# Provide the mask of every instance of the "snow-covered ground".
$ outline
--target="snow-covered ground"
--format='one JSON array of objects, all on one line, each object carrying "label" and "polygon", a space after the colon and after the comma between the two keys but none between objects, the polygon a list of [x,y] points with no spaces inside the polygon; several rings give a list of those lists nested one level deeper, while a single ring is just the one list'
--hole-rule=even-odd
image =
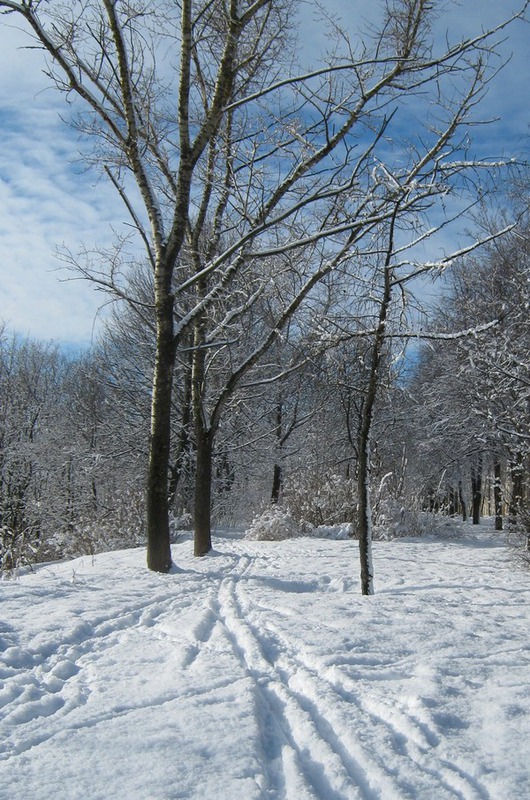
[{"label": "snow-covered ground", "polygon": [[33,573],[0,583],[0,800],[196,800],[318,799],[521,800],[530,796],[530,576],[489,528],[481,526],[456,538],[427,538],[374,544],[376,595],[360,597],[356,542],[305,538],[277,543],[246,541],[230,533],[215,538],[215,552],[203,559],[193,559],[188,538],[172,548],[176,567],[171,575],[155,575],[145,570],[143,550],[131,550],[40,567]]}]

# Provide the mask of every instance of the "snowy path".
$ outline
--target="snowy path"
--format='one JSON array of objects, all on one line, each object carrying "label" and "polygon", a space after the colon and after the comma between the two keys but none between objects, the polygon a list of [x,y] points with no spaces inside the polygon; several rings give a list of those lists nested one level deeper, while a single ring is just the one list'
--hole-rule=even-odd
[{"label": "snowy path", "polygon": [[146,572],[142,550],[108,554],[42,568],[15,581],[0,583],[0,800],[167,800],[186,797],[207,800],[307,799],[524,800],[530,796],[530,578],[486,527],[459,540],[414,540],[375,544],[376,596],[363,599],[358,593],[356,544],[352,542],[306,539],[275,543],[248,542],[227,535],[216,540],[216,552],[202,560],[192,559],[189,540],[174,546],[175,571],[166,577]]}]

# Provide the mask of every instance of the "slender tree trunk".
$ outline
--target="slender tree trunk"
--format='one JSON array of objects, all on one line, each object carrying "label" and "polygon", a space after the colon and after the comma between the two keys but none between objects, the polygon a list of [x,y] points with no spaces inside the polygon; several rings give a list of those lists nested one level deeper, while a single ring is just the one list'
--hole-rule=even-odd
[{"label": "slender tree trunk", "polygon": [[480,516],[482,500],[482,459],[479,458],[476,465],[472,467],[471,474],[472,502],[472,520],[474,525],[480,524]]},{"label": "slender tree trunk", "polygon": [[462,483],[463,482],[459,481],[458,488],[460,505],[461,507],[462,518],[463,522],[467,521],[467,510],[466,505],[463,494],[462,487]]},{"label": "slender tree trunk", "polygon": [[157,321],[156,354],[153,381],[147,488],[147,564],[149,569],[163,573],[168,572],[172,564],[170,540],[168,494],[168,474],[171,434],[171,407],[173,372],[176,351],[173,333],[173,305],[171,296],[168,291],[157,304]]},{"label": "slender tree trunk", "polygon": [[361,573],[361,591],[363,595],[374,595],[373,574],[372,543],[372,514],[370,498],[370,431],[372,419],[372,410],[367,407],[363,417],[359,438],[358,469],[358,527]]},{"label": "slender tree trunk", "polygon": [[499,531],[503,530],[502,496],[502,479],[500,458],[495,457],[494,462],[494,496],[495,518],[495,530]]},{"label": "slender tree trunk", "polygon": [[[194,335],[194,345],[192,375],[192,401],[196,446],[195,492],[194,501],[194,556],[204,556],[212,549],[211,530],[212,455],[215,432],[208,424],[206,417],[204,392],[205,388],[205,377],[206,351],[204,347],[204,333],[205,319],[201,317],[196,320]],[[198,287],[198,293],[203,293],[205,288],[201,281]]]},{"label": "slender tree trunk", "polygon": [[213,444],[212,431],[205,431],[199,424],[196,428],[196,462],[195,485],[194,516],[194,555],[200,557],[205,555],[212,550],[211,525],[212,458]]},{"label": "slender tree trunk", "polygon": [[283,417],[283,406],[281,398],[278,401],[276,409],[275,432],[277,443],[277,454],[278,462],[274,464],[271,497],[271,502],[276,505],[279,501],[281,493],[283,479],[282,468],[279,462],[281,457]]},{"label": "slender tree trunk", "polygon": [[282,468],[280,464],[275,464],[273,470],[273,477],[271,497],[271,501],[273,504],[277,504],[280,498],[283,480],[282,479]]},{"label": "slender tree trunk", "polygon": [[394,229],[399,207],[397,203],[391,220],[384,269],[384,279],[383,294],[379,310],[379,318],[372,348],[370,368],[366,393],[362,407],[358,441],[358,474],[357,478],[358,498],[358,512],[357,523],[361,569],[361,591],[363,595],[374,595],[374,576],[372,552],[372,516],[370,490],[370,438],[375,404],[379,387],[379,376],[386,331],[387,318],[392,296],[392,276],[391,261],[394,248]]}]

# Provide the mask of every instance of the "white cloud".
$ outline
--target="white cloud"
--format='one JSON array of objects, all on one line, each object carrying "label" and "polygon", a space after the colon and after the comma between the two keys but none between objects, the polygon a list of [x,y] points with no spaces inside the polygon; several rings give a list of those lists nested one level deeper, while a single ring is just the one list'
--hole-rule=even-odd
[{"label": "white cloud", "polygon": [[89,342],[97,322],[97,310],[106,299],[86,281],[71,281],[54,254],[63,243],[75,253],[82,245],[107,244],[112,238],[111,224],[119,226],[124,217],[120,202],[111,187],[82,170],[76,162],[79,148],[75,133],[58,117],[64,110],[64,100],[48,86],[48,81],[41,73],[42,53],[20,48],[29,39],[19,31],[2,25],[0,31],[0,132],[0,318],[22,335],[71,343]]},{"label": "white cloud", "polygon": [[97,309],[101,298],[87,282],[64,282],[64,272],[57,272],[60,265],[55,255],[56,248],[64,244],[75,252],[82,242],[88,246],[109,242],[112,236],[109,223],[120,219],[117,199],[109,187],[102,184],[95,185],[87,174],[77,174],[65,160],[65,152],[75,155],[69,133],[59,120],[33,107],[24,122],[5,132],[0,152],[0,271],[1,317],[19,332],[39,338],[51,338],[63,341],[82,341],[90,338]]}]

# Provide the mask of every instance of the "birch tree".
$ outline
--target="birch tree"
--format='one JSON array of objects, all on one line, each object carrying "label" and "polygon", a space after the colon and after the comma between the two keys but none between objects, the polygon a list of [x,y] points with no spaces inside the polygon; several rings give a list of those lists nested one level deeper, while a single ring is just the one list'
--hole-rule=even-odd
[{"label": "birch tree", "polygon": [[[433,37],[434,3],[424,0],[393,0],[384,3],[380,27],[365,34],[330,23],[331,52],[308,70],[294,58],[293,20],[309,6],[292,0],[158,0],[87,0],[72,3],[0,0],[7,22],[16,14],[47,56],[47,75],[72,103],[78,130],[95,142],[88,158],[115,186],[152,272],[155,354],[153,374],[147,495],[148,567],[164,573],[171,565],[168,516],[168,466],[170,457],[173,374],[177,355],[193,330],[195,435],[204,433],[204,465],[211,463],[211,435],[236,384],[249,373],[325,276],[340,269],[347,280],[358,278],[386,228],[412,218],[413,226],[427,224],[427,212],[462,183],[463,175],[489,169],[468,155],[466,133],[491,74],[487,63],[506,27],[525,11],[467,40],[449,36],[439,43]],[[205,375],[205,356],[233,319],[267,291],[275,277],[260,266],[273,257],[279,271],[295,270],[297,280],[260,344],[235,364],[209,420],[205,422],[202,392]],[[109,261],[80,265],[85,274],[116,296],[128,300],[127,276],[128,242],[122,241]],[[207,524],[198,523],[202,530],[195,552],[202,555],[212,547]],[[247,298],[240,294],[247,281]]]}]

